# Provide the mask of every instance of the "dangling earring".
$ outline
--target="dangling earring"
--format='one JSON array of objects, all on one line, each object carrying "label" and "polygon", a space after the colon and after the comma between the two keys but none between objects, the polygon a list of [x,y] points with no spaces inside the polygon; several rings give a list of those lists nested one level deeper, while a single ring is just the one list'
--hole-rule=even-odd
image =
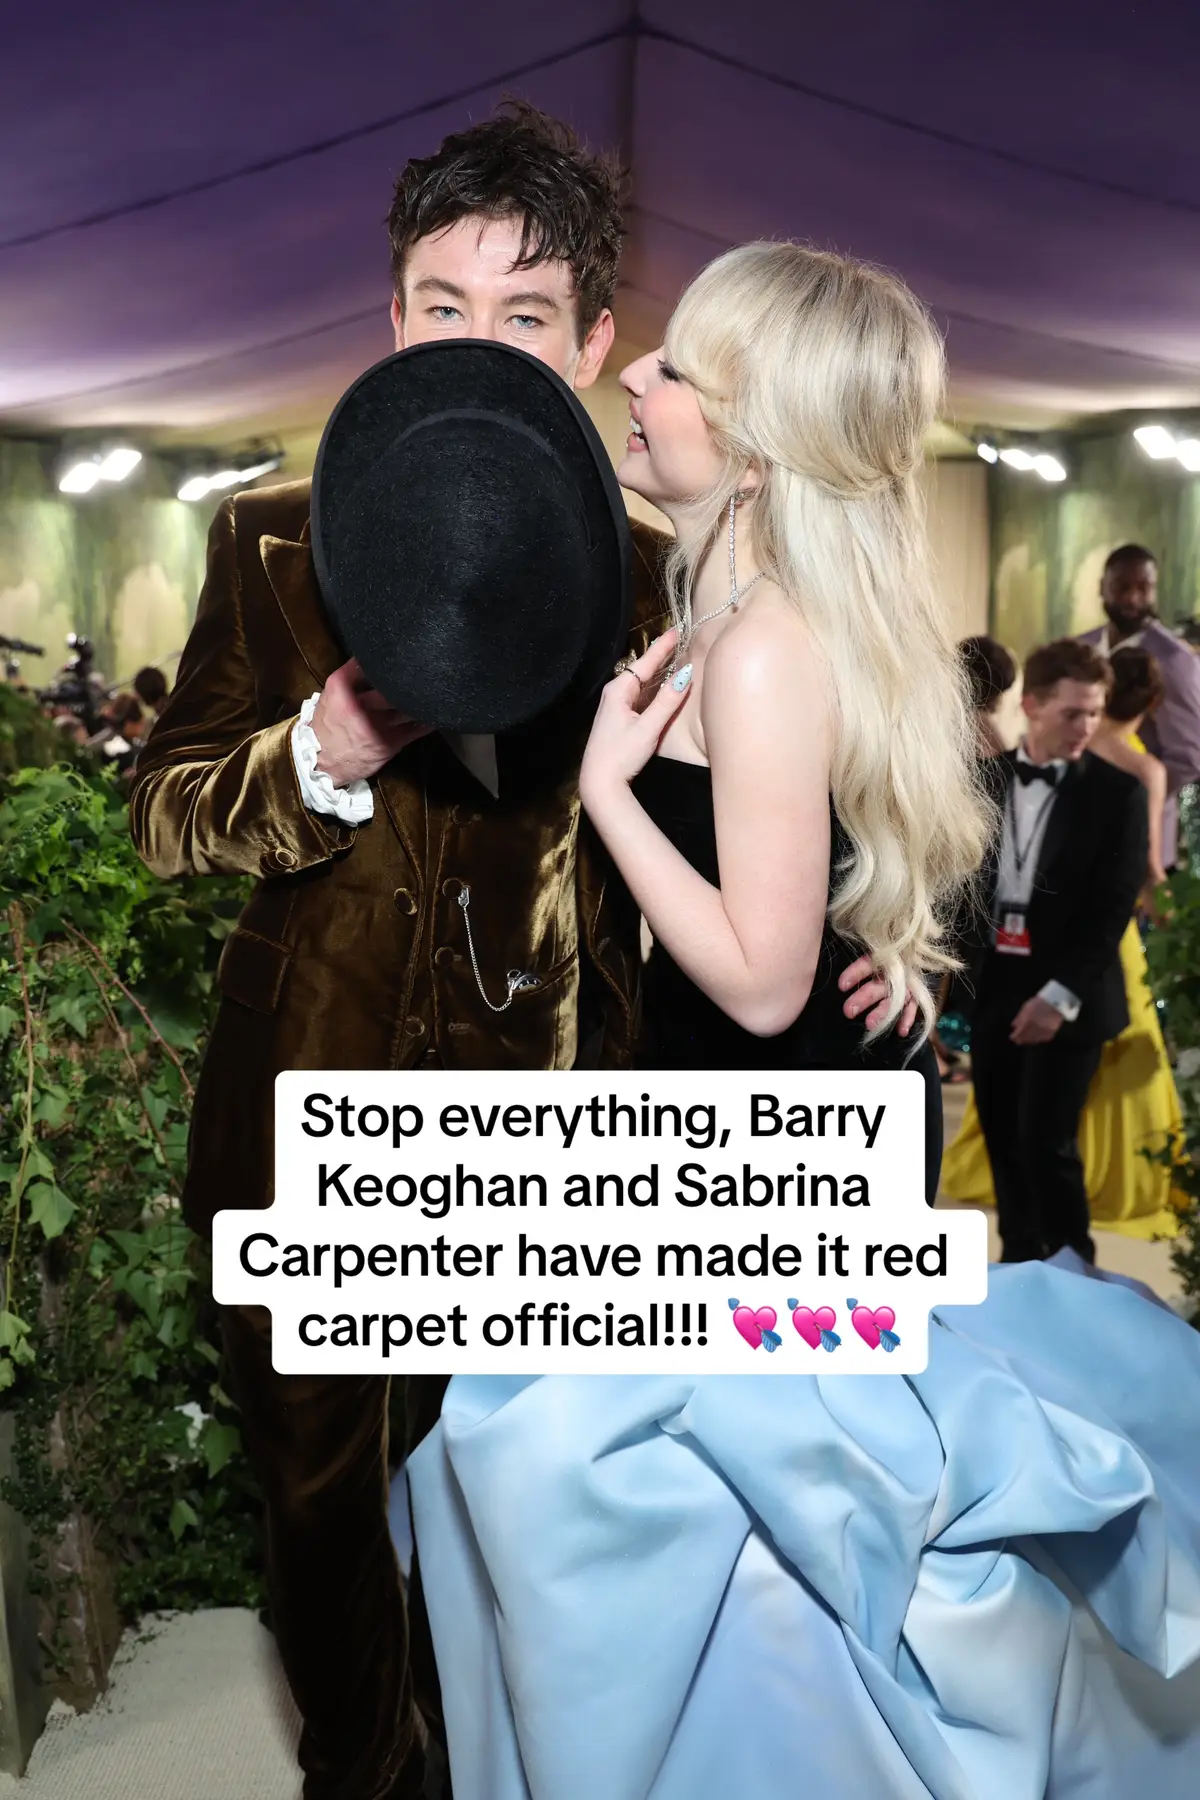
[{"label": "dangling earring", "polygon": [[730,594],[726,601],[697,620],[692,618],[691,592],[687,596],[687,621],[663,680],[668,679],[676,673],[699,628],[727,611],[736,607],[754,585],[763,578],[763,571],[756,574],[739,591],[736,581],[736,509],[739,499],[750,498],[753,490],[736,490],[731,494],[728,510],[728,539],[730,582]]}]

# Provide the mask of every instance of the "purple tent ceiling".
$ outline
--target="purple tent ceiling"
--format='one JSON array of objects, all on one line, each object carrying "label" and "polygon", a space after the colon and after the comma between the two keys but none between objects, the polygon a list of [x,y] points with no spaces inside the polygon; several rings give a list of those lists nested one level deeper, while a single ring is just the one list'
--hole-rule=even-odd
[{"label": "purple tent ceiling", "polygon": [[384,216],[395,171],[512,90],[568,118],[594,142],[622,146],[634,172],[634,207],[617,322],[625,342],[652,344],[681,283],[723,245],[760,235],[800,236],[896,266],[934,308],[948,330],[956,409],[965,420],[1032,422],[1118,408],[1200,404],[1200,12],[1184,2],[976,6],[941,0],[846,0],[835,8],[774,0],[555,0],[472,0],[424,9],[370,0],[211,0],[202,10],[133,0],[6,10],[0,87],[0,431],[127,425],[224,440],[236,429],[314,427],[352,375],[390,348]]}]

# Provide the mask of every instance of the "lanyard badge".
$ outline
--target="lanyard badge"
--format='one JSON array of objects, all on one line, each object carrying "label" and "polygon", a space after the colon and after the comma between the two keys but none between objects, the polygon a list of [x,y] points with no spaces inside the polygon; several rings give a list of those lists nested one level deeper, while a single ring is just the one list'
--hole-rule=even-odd
[{"label": "lanyard badge", "polygon": [[994,947],[997,953],[1015,956],[1029,957],[1032,953],[1028,924],[1027,907],[1019,903],[999,902],[994,932]]}]

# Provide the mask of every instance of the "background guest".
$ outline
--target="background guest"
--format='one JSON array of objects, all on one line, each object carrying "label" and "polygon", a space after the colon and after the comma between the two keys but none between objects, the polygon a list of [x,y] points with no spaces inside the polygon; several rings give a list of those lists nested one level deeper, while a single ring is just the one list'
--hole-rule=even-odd
[{"label": "background guest", "polygon": [[1149,856],[1146,881],[1140,899],[1147,912],[1154,911],[1156,890],[1165,878],[1162,848],[1162,825],[1168,790],[1168,776],[1164,763],[1146,750],[1142,736],[1145,723],[1161,704],[1165,690],[1162,674],[1156,659],[1140,646],[1125,646],[1111,657],[1112,683],[1104,714],[1090,745],[1092,752],[1136,777],[1146,789],[1149,819]]},{"label": "background guest", "polygon": [[1152,552],[1137,544],[1125,544],[1114,550],[1107,559],[1101,583],[1101,596],[1108,624],[1082,635],[1082,640],[1108,658],[1121,646],[1145,648],[1160,665],[1165,695],[1153,719],[1145,719],[1143,737],[1146,749],[1166,766],[1169,790],[1163,816],[1162,859],[1167,872],[1176,863],[1178,826],[1176,797],[1181,788],[1200,779],[1200,662],[1185,643],[1157,621],[1158,566]]},{"label": "background guest", "polygon": [[[1129,1016],[1128,1026],[1104,1047],[1079,1123],[1078,1144],[1092,1225],[1136,1238],[1175,1236],[1183,1194],[1174,1189],[1173,1170],[1160,1154],[1181,1138],[1182,1120],[1178,1095],[1166,1053],[1154,997],[1148,984],[1146,956],[1136,921],[1131,919],[1121,939],[1119,954]],[[1166,771],[1144,751],[1136,735],[1142,716],[1153,708],[1163,688],[1155,661],[1140,646],[1121,650],[1111,660],[1113,688],[1090,747],[1094,754],[1136,776],[1146,789],[1150,822],[1148,885],[1162,877],[1154,846],[1161,841],[1161,816],[1166,793]],[[948,1196],[964,1204],[995,1205],[992,1172],[973,1100],[946,1157],[943,1187]]]},{"label": "background guest", "polygon": [[168,683],[161,669],[155,666],[147,666],[138,671],[133,680],[134,693],[151,716],[151,725],[164,709],[168,694]]},{"label": "background guest", "polygon": [[1003,804],[1001,839],[984,877],[992,927],[978,934],[971,959],[977,997],[972,1029],[972,1056],[976,1104],[992,1171],[1004,1261],[1036,1260],[1068,1247],[1092,1262],[1087,1193],[1078,1143],[1079,1119],[1104,1046],[1130,1023],[1119,948],[1148,868],[1148,822],[1145,789],[1133,776],[1088,752],[1113,679],[1107,661],[1092,646],[1065,639],[1034,652],[1025,667],[1026,738],[1017,751],[994,759],[996,787]]},{"label": "background guest", "polygon": [[961,641],[958,650],[970,684],[972,703],[976,714],[979,753],[983,758],[1000,754],[1008,747],[996,716],[1001,702],[1014,686],[1019,672],[1016,659],[1005,646],[987,635],[977,635]]},{"label": "background guest", "polygon": [[[997,756],[1009,746],[998,716],[1002,705],[1017,683],[1018,663],[1007,648],[989,635],[976,635],[959,642],[958,653],[969,683],[977,730],[977,753],[982,761]],[[972,993],[959,974],[944,979],[938,1001],[938,1027],[931,1036],[943,1084],[964,1086],[970,1078],[966,1054],[969,1048]]]}]

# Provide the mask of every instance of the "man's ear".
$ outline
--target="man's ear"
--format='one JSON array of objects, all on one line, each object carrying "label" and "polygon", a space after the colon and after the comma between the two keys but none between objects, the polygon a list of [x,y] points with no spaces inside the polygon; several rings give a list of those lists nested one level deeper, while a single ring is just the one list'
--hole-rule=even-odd
[{"label": "man's ear", "polygon": [[390,311],[390,316],[393,329],[396,351],[405,349],[403,313],[400,300],[397,296],[393,296]]},{"label": "man's ear", "polygon": [[1026,692],[1022,694],[1020,704],[1025,716],[1031,719],[1035,719],[1038,709],[1038,702],[1034,695]]},{"label": "man's ear", "polygon": [[604,309],[588,333],[575,368],[572,387],[577,391],[589,388],[596,380],[615,339],[615,327],[612,312],[608,309]]}]

